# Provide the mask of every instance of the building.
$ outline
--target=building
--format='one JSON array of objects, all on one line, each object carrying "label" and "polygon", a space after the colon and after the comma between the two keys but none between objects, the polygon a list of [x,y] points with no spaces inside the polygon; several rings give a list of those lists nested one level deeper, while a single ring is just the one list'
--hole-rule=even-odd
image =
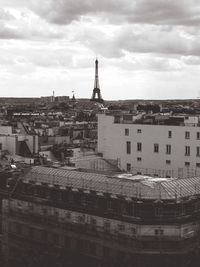
[{"label": "building", "polygon": [[38,153],[39,149],[38,144],[38,136],[35,134],[30,134],[26,133],[25,129],[26,129],[24,125],[24,131],[23,133],[19,133],[13,132],[13,128],[10,126],[0,126],[0,153],[2,153],[2,151],[7,151],[10,156],[16,158],[14,157],[19,156],[23,159],[28,163],[33,161],[32,159],[34,155]]},{"label": "building", "polygon": [[185,177],[200,176],[200,131],[199,116],[185,116],[183,115],[175,116],[154,114],[156,115],[145,115],[141,113],[138,114],[111,115],[99,114],[98,117],[98,152],[103,154],[104,159],[118,160],[118,164],[121,169],[122,170],[134,173],[163,177]]},{"label": "building", "polygon": [[65,102],[69,102],[70,99],[69,96],[55,96],[55,93],[54,90],[52,96],[44,96],[39,99],[44,103],[53,103],[55,102],[60,103]]},{"label": "building", "polygon": [[[156,179],[151,177],[127,175],[127,174],[110,175],[42,167],[33,167],[29,172],[13,183],[9,183],[10,193],[8,198],[4,198],[2,202],[2,247],[8,263],[17,262],[19,266],[54,266],[67,266],[60,263],[66,260],[75,251],[81,256],[86,256],[94,261],[92,266],[136,266],[154,266],[161,260],[163,266],[186,266],[188,258],[198,260],[199,246],[200,184],[199,178],[171,179]],[[50,259],[53,265],[44,265],[45,259]]]},{"label": "building", "polygon": [[55,102],[59,102],[60,103],[65,102],[69,102],[70,98],[69,96],[56,96],[55,98]]}]

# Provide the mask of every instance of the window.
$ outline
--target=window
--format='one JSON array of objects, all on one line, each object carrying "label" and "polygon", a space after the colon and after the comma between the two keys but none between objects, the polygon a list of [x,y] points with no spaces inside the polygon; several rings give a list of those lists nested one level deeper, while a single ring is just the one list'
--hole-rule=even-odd
[{"label": "window", "polygon": [[132,142],[128,141],[126,143],[126,150],[127,154],[131,154],[131,143]]},{"label": "window", "polygon": [[186,227],[183,231],[184,235],[188,233],[189,231],[188,227],[187,229]]},{"label": "window", "polygon": [[47,209],[46,208],[42,208],[42,211],[44,215],[47,215]]},{"label": "window", "polygon": [[70,248],[70,238],[67,236],[65,236],[64,239],[64,244],[65,248]]},{"label": "window", "polygon": [[166,147],[166,154],[171,154],[171,145],[167,144]]},{"label": "window", "polygon": [[168,131],[168,138],[172,138],[172,131]]},{"label": "window", "polygon": [[76,247],[78,250],[82,250],[83,248],[83,240],[82,239],[78,239],[77,238]]},{"label": "window", "polygon": [[92,218],[91,219],[91,223],[92,225],[96,225],[97,223],[96,219]]},{"label": "window", "polygon": [[11,232],[12,232],[12,229],[13,223],[9,222],[8,225],[8,231]]},{"label": "window", "polygon": [[190,132],[186,131],[185,134],[185,139],[190,139]]},{"label": "window", "polygon": [[29,201],[28,206],[29,211],[33,211],[34,210],[34,206],[32,202],[31,204]]},{"label": "window", "polygon": [[121,224],[118,224],[118,230],[120,231],[124,231],[125,229],[125,225]]},{"label": "window", "polygon": [[131,164],[129,163],[127,163],[127,172],[130,172],[131,170]]},{"label": "window", "polygon": [[16,232],[17,234],[21,234],[22,230],[22,225],[18,223],[16,223]]},{"label": "window", "polygon": [[71,218],[71,213],[69,212],[66,213],[66,218],[69,219]]},{"label": "window", "polygon": [[142,158],[141,157],[137,157],[137,161],[142,161]]},{"label": "window", "polygon": [[190,156],[190,146],[185,146],[185,156]]},{"label": "window", "polygon": [[109,230],[110,228],[110,222],[109,221],[105,221],[104,224],[104,228],[105,230]]},{"label": "window", "polygon": [[106,258],[108,258],[110,254],[110,248],[108,247],[103,246],[103,256]]},{"label": "window", "polygon": [[159,144],[154,144],[154,153],[158,153],[159,151]]},{"label": "window", "polygon": [[163,235],[164,234],[164,230],[162,229],[155,229],[154,233],[155,231],[155,235]]},{"label": "window", "polygon": [[188,167],[190,166],[190,162],[185,162],[185,166]]},{"label": "window", "polygon": [[47,240],[47,232],[48,231],[44,230],[41,232],[41,236],[42,240],[46,242]]},{"label": "window", "polygon": [[164,230],[162,229],[160,229],[160,235],[163,235],[164,234]]},{"label": "window", "polygon": [[89,250],[91,254],[96,255],[96,244],[92,242],[89,242]]},{"label": "window", "polygon": [[200,138],[200,132],[197,132],[196,138],[197,138],[198,141]]},{"label": "window", "polygon": [[59,244],[59,235],[56,233],[52,233],[51,236],[51,238],[54,244],[57,245]]},{"label": "window", "polygon": [[84,216],[78,216],[77,219],[78,222],[83,223],[84,221]]},{"label": "window", "polygon": [[137,143],[137,151],[142,151],[142,143],[138,142],[140,143]]},{"label": "window", "polygon": [[132,227],[131,229],[132,235],[136,235],[137,231],[136,228]]},{"label": "window", "polygon": [[141,133],[143,131],[141,129],[137,129],[137,133]]},{"label": "window", "polygon": [[166,164],[169,165],[171,164],[171,160],[166,160]]},{"label": "window", "polygon": [[200,167],[200,163],[196,163],[196,167],[200,168],[198,167]]},{"label": "window", "polygon": [[127,127],[125,130],[125,136],[129,136],[129,129]]},{"label": "window", "polygon": [[54,211],[54,216],[57,217],[59,216],[59,212],[58,211]]},{"label": "window", "polygon": [[199,157],[200,155],[200,147],[198,147],[200,146],[196,147],[196,156]]},{"label": "window", "polygon": [[20,202],[18,202],[17,205],[18,212],[22,212],[22,206]]},{"label": "window", "polygon": [[34,236],[34,228],[30,227],[28,231],[29,232],[28,236],[29,234],[29,237],[33,238]]}]

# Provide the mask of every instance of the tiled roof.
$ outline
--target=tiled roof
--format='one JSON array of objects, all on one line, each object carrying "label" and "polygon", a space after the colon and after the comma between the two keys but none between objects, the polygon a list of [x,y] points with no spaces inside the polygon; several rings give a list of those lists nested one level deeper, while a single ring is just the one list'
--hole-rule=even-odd
[{"label": "tiled roof", "polygon": [[167,180],[156,182],[154,178],[152,183],[150,183],[132,179],[122,179],[115,176],[108,176],[104,174],[100,174],[76,171],[76,170],[57,169],[48,167],[34,166],[30,171],[30,172],[25,175],[24,180],[29,181],[40,183],[44,183],[54,185],[58,185],[62,187],[69,187],[77,189],[90,190],[102,193],[109,193],[114,196],[118,195],[130,198],[131,197],[142,199],[172,199],[194,195],[200,194],[200,178],[177,179],[173,180],[165,181]]}]

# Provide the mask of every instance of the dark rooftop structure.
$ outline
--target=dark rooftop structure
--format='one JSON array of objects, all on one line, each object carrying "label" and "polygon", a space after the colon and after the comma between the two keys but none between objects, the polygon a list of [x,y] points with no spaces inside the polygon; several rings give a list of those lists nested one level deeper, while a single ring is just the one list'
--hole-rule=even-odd
[{"label": "dark rooftop structure", "polygon": [[31,182],[39,184],[45,184],[53,186],[68,187],[77,190],[90,190],[99,193],[108,193],[112,196],[122,196],[126,198],[156,199],[168,200],[171,199],[176,199],[200,195],[200,177],[179,179],[175,178],[156,178],[139,175],[134,176],[130,174],[113,174],[113,176],[109,175],[85,172],[74,170],[59,169],[36,166],[29,171],[24,178],[24,182]]}]

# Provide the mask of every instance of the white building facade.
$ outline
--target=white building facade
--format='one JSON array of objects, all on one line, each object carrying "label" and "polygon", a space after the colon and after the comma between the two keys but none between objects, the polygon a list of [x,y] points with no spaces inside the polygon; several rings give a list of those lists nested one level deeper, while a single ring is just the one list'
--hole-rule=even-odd
[{"label": "white building facade", "polygon": [[36,135],[23,134],[17,133],[13,133],[12,131],[12,127],[8,126],[0,126],[0,151],[5,150],[7,150],[11,156],[14,156],[19,154],[19,150],[20,142],[25,142],[31,154],[37,154],[39,150],[38,140],[38,136]]},{"label": "white building facade", "polygon": [[118,160],[118,166],[121,170],[146,175],[152,175],[162,177],[185,177],[196,176],[200,174],[200,129],[197,117],[190,118],[186,117],[184,125],[163,125],[141,124],[136,124],[134,121],[130,122],[121,121],[115,122],[115,117],[112,115],[98,114],[98,152],[103,154],[104,159]]}]

